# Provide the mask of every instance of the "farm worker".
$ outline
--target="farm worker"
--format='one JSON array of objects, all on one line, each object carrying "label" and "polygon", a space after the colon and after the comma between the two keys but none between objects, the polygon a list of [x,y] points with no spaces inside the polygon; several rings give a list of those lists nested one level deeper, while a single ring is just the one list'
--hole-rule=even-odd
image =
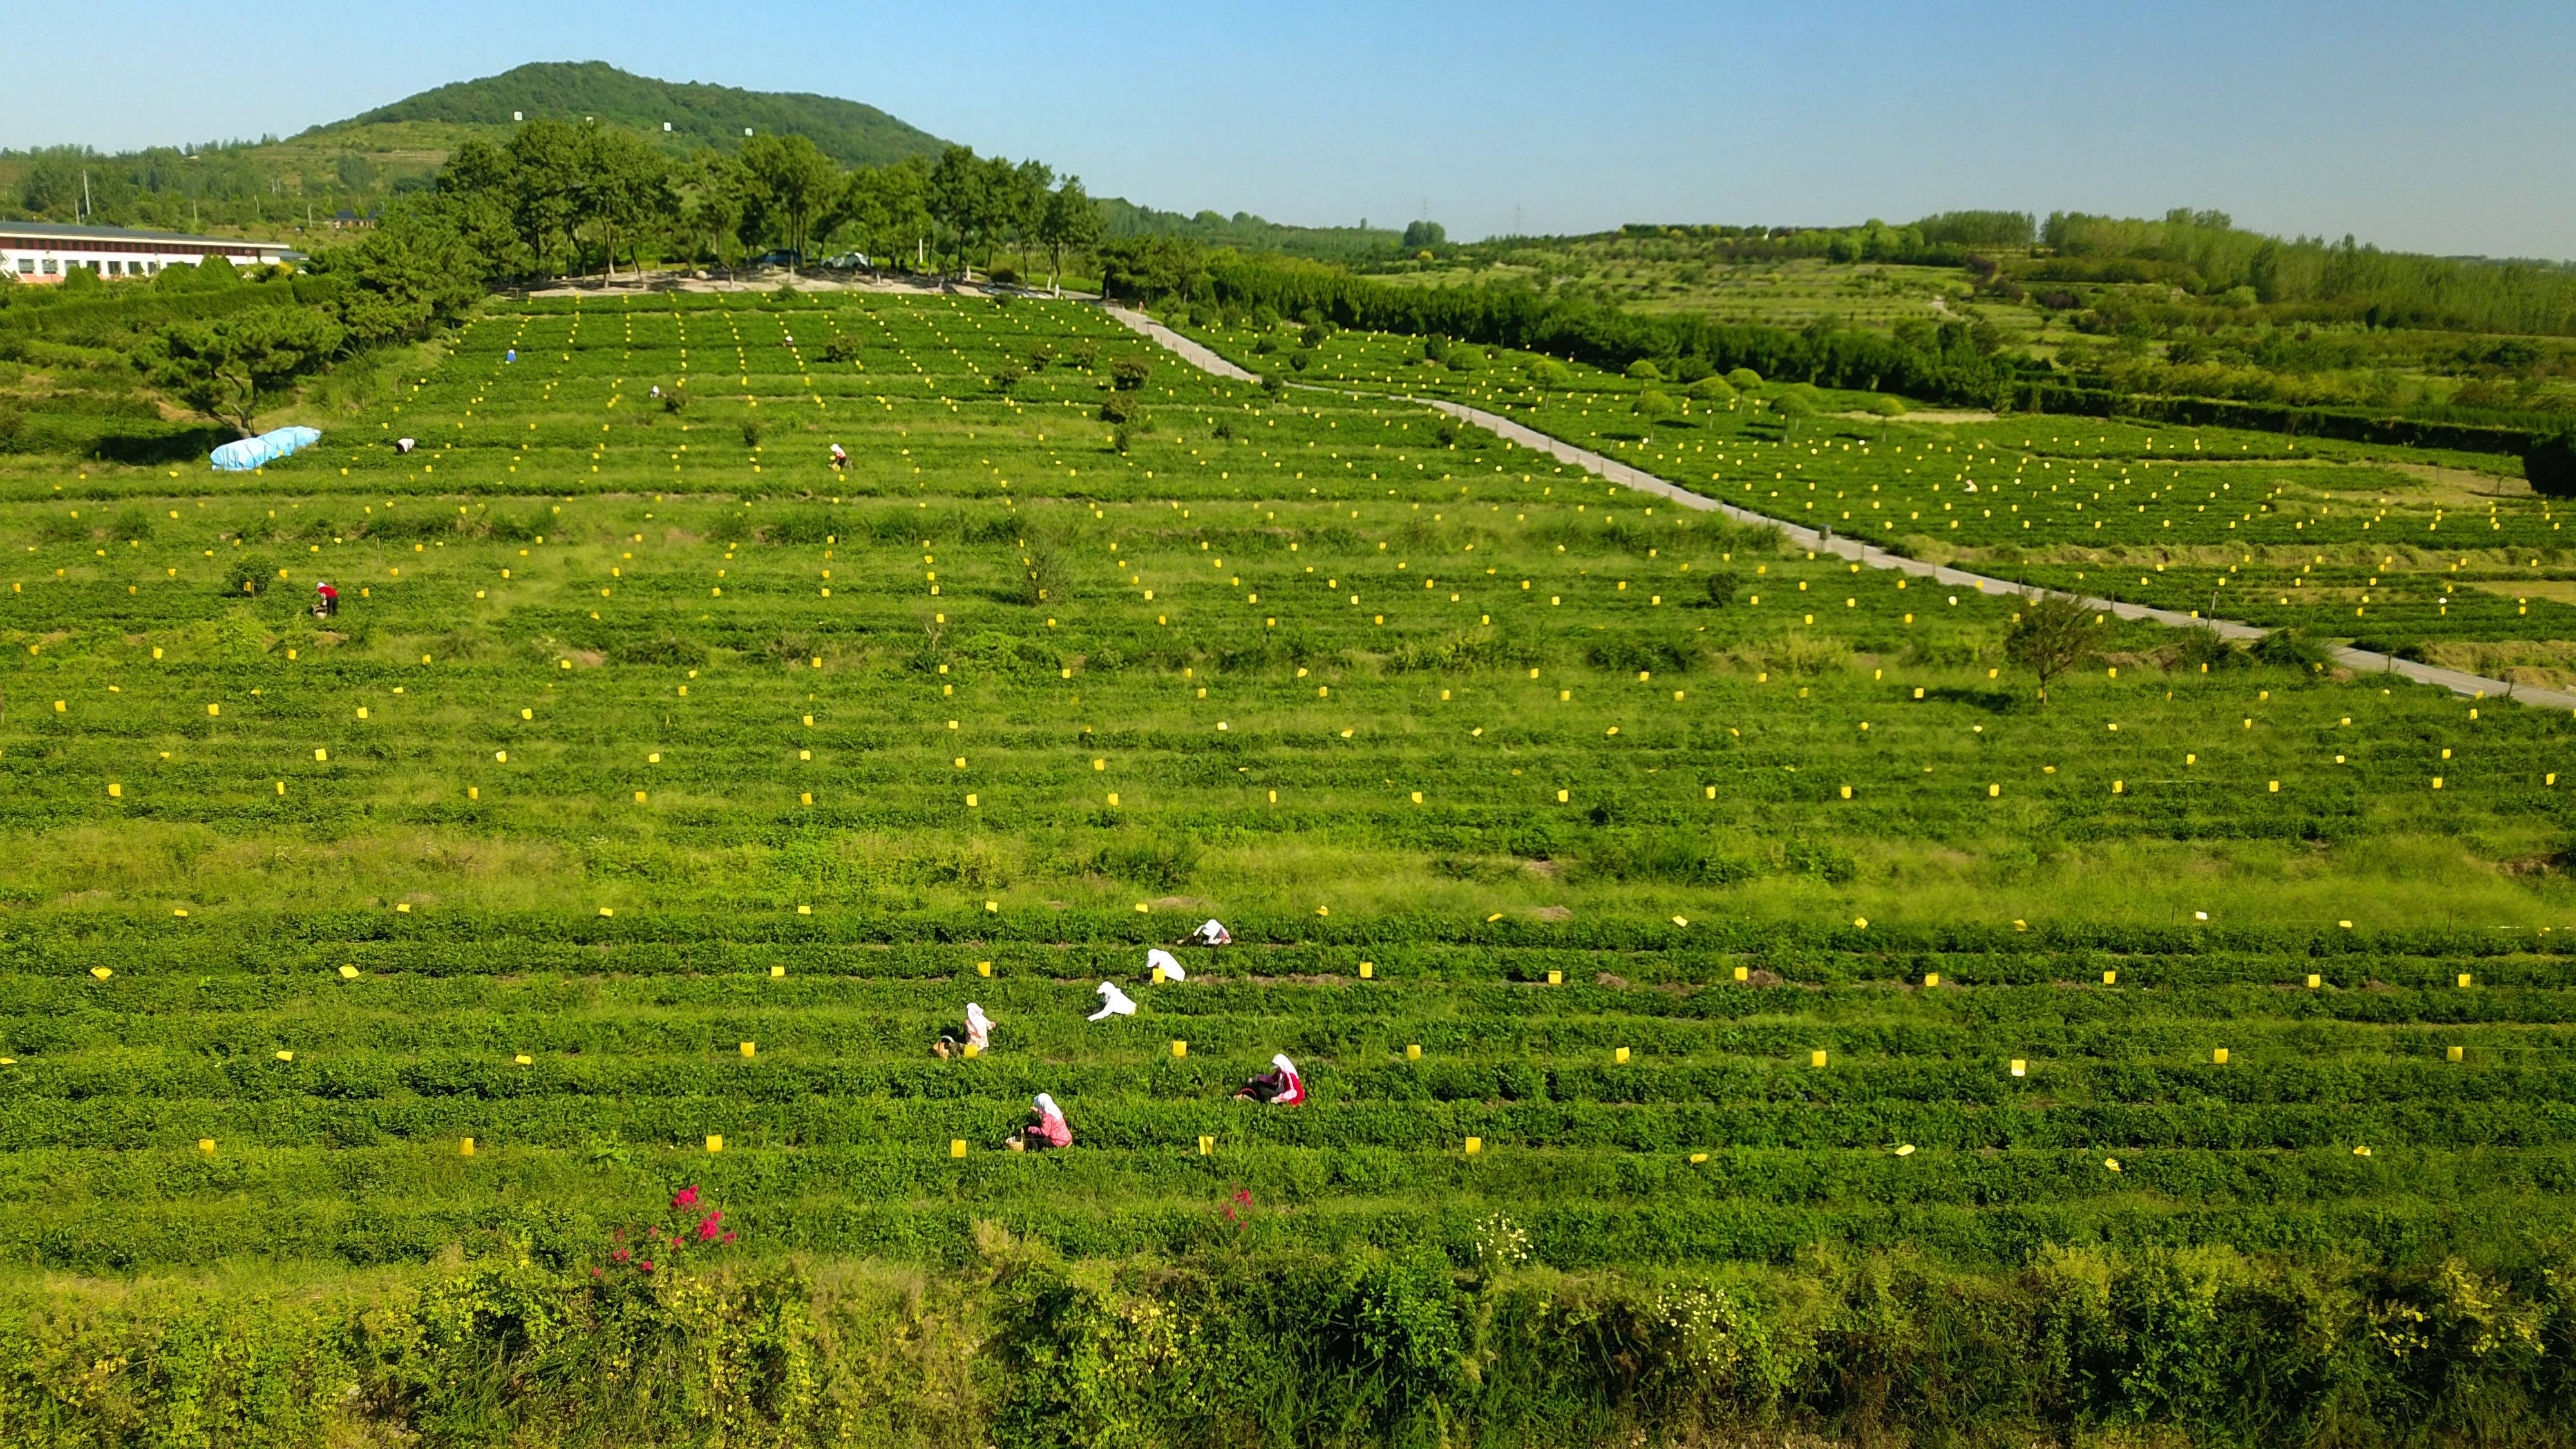
[{"label": "farm worker", "polygon": [[1112,1015],[1133,1016],[1137,1010],[1137,1004],[1112,983],[1103,981],[1096,990],[1105,999],[1102,1007],[1086,1019],[1092,1021],[1100,1021]]},{"label": "farm worker", "polygon": [[1051,1095],[1041,1092],[1033,1100],[1034,1120],[1018,1134],[1006,1139],[1006,1144],[1012,1151],[1043,1150],[1070,1147],[1072,1140],[1069,1124]]},{"label": "farm worker", "polygon": [[1149,976],[1154,969],[1160,968],[1169,980],[1184,983],[1187,979],[1186,971],[1171,953],[1161,948],[1149,949],[1146,961]]},{"label": "farm worker", "polygon": [[336,617],[338,598],[338,594],[335,588],[327,582],[317,582],[317,596],[315,611],[318,617]]},{"label": "farm worker", "polygon": [[1236,1100],[1250,1100],[1278,1106],[1300,1105],[1306,1098],[1302,1080],[1290,1059],[1281,1053],[1272,1057],[1273,1071],[1253,1077],[1234,1095]]},{"label": "farm worker", "polygon": [[836,470],[845,470],[849,462],[849,456],[841,445],[835,442],[830,445],[830,466]]},{"label": "farm worker", "polygon": [[397,440],[396,444],[398,453],[407,455],[413,451],[416,446],[416,440],[410,437],[404,437]]},{"label": "farm worker", "polygon": [[1214,947],[1231,944],[1233,938],[1223,925],[1214,919],[1209,919],[1178,944]]},{"label": "farm worker", "polygon": [[972,1046],[978,1054],[988,1049],[990,1032],[993,1024],[977,1003],[969,1002],[966,1008],[966,1018],[962,1043],[954,1036],[943,1034],[932,1050],[940,1057],[946,1059],[963,1046]]},{"label": "farm worker", "polygon": [[659,399],[662,395],[662,391],[657,383],[650,388],[649,396],[654,399]]},{"label": "farm worker", "polygon": [[515,363],[515,349],[514,347],[507,350],[505,357],[505,362],[510,363]]}]

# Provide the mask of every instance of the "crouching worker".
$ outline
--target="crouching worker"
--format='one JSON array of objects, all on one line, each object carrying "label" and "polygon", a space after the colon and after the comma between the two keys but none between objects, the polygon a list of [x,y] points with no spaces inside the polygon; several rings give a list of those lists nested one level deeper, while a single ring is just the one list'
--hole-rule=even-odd
[{"label": "crouching worker", "polygon": [[317,618],[336,617],[339,599],[337,589],[325,581],[316,584],[316,596],[311,612]]},{"label": "crouching worker", "polygon": [[993,1023],[977,1003],[969,1002],[966,1007],[966,1016],[961,1038],[956,1034],[943,1034],[933,1046],[935,1054],[943,1059],[959,1056],[971,1057],[979,1055],[989,1049],[989,1036]]},{"label": "crouching worker", "polygon": [[1291,1106],[1301,1104],[1306,1098],[1302,1079],[1290,1059],[1282,1053],[1272,1057],[1273,1071],[1252,1077],[1234,1096],[1236,1100],[1249,1100],[1277,1106]]},{"label": "crouching worker", "polygon": [[849,464],[849,456],[842,446],[836,442],[830,444],[829,463],[836,472],[846,470]]},{"label": "crouching worker", "polygon": [[1034,1120],[1019,1133],[1007,1139],[1005,1144],[1012,1152],[1068,1148],[1073,1140],[1069,1125],[1051,1095],[1040,1093],[1033,1100]]},{"label": "crouching worker", "polygon": [[1174,944],[1180,946],[1193,946],[1216,947],[1232,944],[1233,939],[1230,933],[1220,922],[1212,918]]}]

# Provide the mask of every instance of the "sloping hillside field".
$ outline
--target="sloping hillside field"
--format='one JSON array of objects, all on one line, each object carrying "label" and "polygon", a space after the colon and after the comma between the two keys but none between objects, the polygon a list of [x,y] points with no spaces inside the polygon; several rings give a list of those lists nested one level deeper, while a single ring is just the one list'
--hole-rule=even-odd
[{"label": "sloping hillside field", "polygon": [[[1707,1404],[1848,1410],[1860,1303],[1947,1300],[1943,1283],[2099,1285],[2101,1342],[2143,1349],[2142,1272],[2180,1323],[2252,1324],[2256,1288],[2347,1328],[2411,1303],[2422,1342],[2467,1343],[2474,1299],[2544,1405],[2543,1343],[2563,1346],[2576,1133],[2565,799],[2576,783],[2567,717],[2119,626],[2041,702],[1999,646],[2015,605],[1864,571],[1608,485],[1397,400],[1214,382],[1081,305],[945,299],[696,297],[500,304],[396,400],[258,476],[0,466],[0,1257],[23,1277],[229,1271],[309,1284],[370,1267],[407,1281],[458,1247],[579,1280],[635,1272],[629,1237],[686,1184],[737,1234],[667,1252],[743,1265],[876,1259],[935,1275],[990,1271],[1002,1251],[1173,1264],[1216,1253],[1434,1266],[1443,1288],[1555,1271],[1710,1292],[1697,1332],[1776,1356],[1760,1376],[1698,1338]],[[1926,511],[1882,453],[2000,436],[1826,421],[1725,442]],[[2280,1329],[2420,1407],[2450,1382],[2369,1333]],[[2065,1393],[2087,1415],[2224,1418],[2237,1390],[2143,1390],[2114,1371]],[[2424,618],[2426,554],[2390,624],[2417,639],[2519,626],[2503,592]],[[1360,1337],[1401,1359],[1406,1277],[1355,1266]],[[1026,1156],[1002,1148],[1040,1091],[1064,1106],[1075,1146]],[[1276,1052],[1295,1059],[1313,1099],[1293,1108],[1228,1100]],[[1144,956],[1214,916],[1236,944],[1179,951],[1187,982],[1149,980]],[[933,1056],[973,1000],[999,1023],[977,1060]],[[2201,462],[2172,486],[2262,493],[2271,473]],[[1431,1402],[1436,1365],[1369,1400],[1385,1416]],[[2221,529],[2174,597],[2222,586]],[[2532,509],[2494,526],[2537,547],[2555,525]],[[2267,554],[2259,591],[2291,598],[2299,568]],[[2279,443],[2208,431],[2202,457]],[[1094,1023],[1105,980],[1141,1007]],[[1267,1434],[1208,1409],[1223,1443]],[[2095,520],[2050,506],[2051,542]],[[1074,1432],[1028,1408],[1022,1438]]]}]

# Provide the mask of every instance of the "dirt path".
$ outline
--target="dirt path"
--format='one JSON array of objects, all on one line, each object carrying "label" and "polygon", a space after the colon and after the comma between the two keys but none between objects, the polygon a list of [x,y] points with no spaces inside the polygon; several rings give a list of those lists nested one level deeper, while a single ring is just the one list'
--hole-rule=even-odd
[{"label": "dirt path", "polygon": [[[1995,595],[2024,595],[2033,591],[2027,586],[1904,557],[1850,538],[1830,534],[1699,495],[1612,458],[1573,445],[1502,416],[1446,400],[1387,395],[1392,400],[1426,406],[1482,428],[1516,444],[1581,467],[1607,480],[1696,510],[1716,512],[1746,523],[1777,528],[1793,546],[1931,580],[1941,585]],[[2576,693],[2521,687],[2499,680],[2347,647],[2332,650],[2334,661],[2357,672],[2387,672],[2473,698],[2497,696],[2576,713]],[[1254,376],[1201,345],[1128,308],[1107,307],[1112,317],[1201,369],[1238,381],[1255,381]],[[2120,601],[2071,595],[2093,609],[2125,619],[2147,620],[2179,628],[2209,627],[2228,639],[2253,640],[2270,631],[2236,621],[2194,618],[2187,614]]]}]

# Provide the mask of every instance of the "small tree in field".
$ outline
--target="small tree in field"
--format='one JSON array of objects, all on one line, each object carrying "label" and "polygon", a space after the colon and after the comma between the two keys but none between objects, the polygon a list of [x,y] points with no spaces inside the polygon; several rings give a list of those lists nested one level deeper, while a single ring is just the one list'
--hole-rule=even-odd
[{"label": "small tree in field", "polygon": [[260,403],[298,375],[321,365],[339,344],[343,329],[318,312],[297,305],[259,309],[206,323],[175,324],[166,328],[142,350],[143,369],[150,382],[200,414],[233,426],[242,437],[253,436]]},{"label": "small tree in field", "polygon": [[2094,648],[2100,629],[2093,611],[2075,599],[2053,596],[2029,598],[2005,636],[2005,656],[2014,665],[2032,670],[2038,679],[2040,699],[2045,703],[2049,681],[2079,663]]}]

